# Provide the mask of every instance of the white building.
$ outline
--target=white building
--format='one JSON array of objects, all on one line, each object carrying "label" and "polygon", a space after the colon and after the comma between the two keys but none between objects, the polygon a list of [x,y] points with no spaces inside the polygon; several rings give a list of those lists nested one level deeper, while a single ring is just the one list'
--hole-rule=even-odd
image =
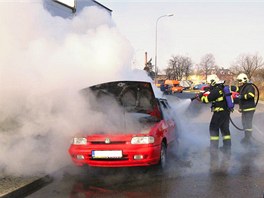
[{"label": "white building", "polygon": [[84,7],[91,6],[97,6],[108,11],[111,16],[112,11],[113,10],[111,10],[98,2],[94,0],[43,0],[43,4],[44,8],[48,10],[50,12],[52,16],[59,16],[65,18],[71,18],[78,14]]}]

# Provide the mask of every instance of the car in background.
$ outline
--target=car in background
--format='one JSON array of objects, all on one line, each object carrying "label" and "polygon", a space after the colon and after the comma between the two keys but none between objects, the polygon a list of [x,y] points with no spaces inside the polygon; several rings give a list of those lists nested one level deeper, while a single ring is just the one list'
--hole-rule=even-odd
[{"label": "car in background", "polygon": [[190,81],[186,80],[181,80],[179,84],[179,85],[183,87],[183,91],[184,90],[190,89],[190,88],[192,84]]},{"label": "car in background", "polygon": [[162,91],[164,95],[168,95],[172,94],[172,85],[167,84],[163,83],[160,85],[160,90]]},{"label": "car in background", "polygon": [[104,119],[99,121],[98,125],[103,129],[91,128],[82,130],[81,134],[74,136],[68,151],[74,164],[78,166],[109,167],[139,167],[156,165],[162,169],[166,168],[167,158],[168,158],[167,151],[173,147],[174,151],[178,144],[178,135],[176,129],[176,124],[172,109],[167,100],[163,98],[156,98],[151,83],[139,81],[115,81],[92,86],[81,90],[82,95],[94,112],[92,116],[97,116],[97,113],[103,115]]},{"label": "car in background", "polygon": [[168,85],[170,87],[171,91],[172,94],[177,93],[181,93],[183,92],[183,88],[184,87],[180,86],[180,82],[177,80],[165,80],[165,85]]},{"label": "car in background", "polygon": [[205,92],[210,91],[210,86],[208,85],[204,85],[206,86],[202,86],[200,90],[201,91]]},{"label": "car in background", "polygon": [[161,85],[164,84],[165,80],[156,80],[158,81],[154,84],[159,88],[160,88]]},{"label": "car in background", "polygon": [[208,87],[210,85],[203,83],[199,84],[197,84],[193,86],[193,90],[202,90],[204,86],[205,87]]}]

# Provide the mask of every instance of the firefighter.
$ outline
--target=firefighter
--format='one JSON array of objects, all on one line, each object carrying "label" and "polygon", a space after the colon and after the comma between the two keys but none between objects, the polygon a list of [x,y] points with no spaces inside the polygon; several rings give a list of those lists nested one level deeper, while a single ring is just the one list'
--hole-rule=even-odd
[{"label": "firefighter", "polygon": [[201,102],[206,103],[210,103],[212,104],[211,109],[213,113],[210,123],[209,127],[210,137],[210,156],[211,168],[214,169],[218,164],[219,137],[219,131],[221,131],[223,142],[223,146],[219,148],[224,153],[228,160],[229,158],[230,160],[231,150],[231,137],[229,128],[230,116],[230,111],[227,106],[225,97],[223,91],[224,85],[224,81],[219,81],[217,77],[213,77],[209,80],[210,84],[210,89],[209,94],[200,93],[199,96]]},{"label": "firefighter", "polygon": [[232,86],[231,89],[233,91],[239,92],[239,97],[238,95],[239,101],[239,110],[242,114],[242,124],[244,131],[244,137],[241,141],[241,144],[248,146],[252,143],[252,135],[253,129],[252,124],[254,113],[256,109],[256,106],[254,98],[255,96],[255,90],[252,84],[253,83],[250,83],[248,78],[246,74],[242,73],[241,73],[237,76],[238,86]]}]

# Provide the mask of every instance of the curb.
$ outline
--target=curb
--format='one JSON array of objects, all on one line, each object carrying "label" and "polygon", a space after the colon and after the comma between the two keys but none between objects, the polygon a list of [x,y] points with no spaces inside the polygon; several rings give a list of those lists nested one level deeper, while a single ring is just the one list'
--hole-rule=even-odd
[{"label": "curb", "polygon": [[6,194],[0,197],[3,198],[19,198],[24,197],[30,194],[35,191],[36,191],[46,185],[52,182],[54,180],[48,175],[45,176],[30,183],[13,191]]}]

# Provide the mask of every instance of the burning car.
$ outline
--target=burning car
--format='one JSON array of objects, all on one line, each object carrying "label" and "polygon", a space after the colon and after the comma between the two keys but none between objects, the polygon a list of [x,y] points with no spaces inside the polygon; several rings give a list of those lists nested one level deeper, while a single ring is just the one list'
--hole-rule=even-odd
[{"label": "burning car", "polygon": [[[81,94],[86,98],[93,108],[95,112],[101,112],[107,119],[99,121],[101,125],[106,125],[106,121],[113,122],[115,127],[106,127],[100,131],[91,129],[83,130],[81,135],[74,137],[68,151],[73,162],[78,166],[113,167],[129,167],[157,165],[161,168],[165,168],[168,157],[168,149],[177,147],[178,143],[178,135],[176,129],[176,124],[174,120],[173,112],[167,100],[162,98],[155,97],[151,83],[138,81],[115,81],[92,86],[81,90]],[[111,107],[115,107],[115,111],[105,112]],[[115,120],[116,115],[119,119]],[[106,108],[105,102],[108,104]]]}]

